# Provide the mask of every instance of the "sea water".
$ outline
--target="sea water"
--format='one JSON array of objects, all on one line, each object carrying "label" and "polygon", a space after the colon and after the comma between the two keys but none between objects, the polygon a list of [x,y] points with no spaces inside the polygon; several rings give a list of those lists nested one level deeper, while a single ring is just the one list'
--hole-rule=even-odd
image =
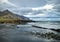
[{"label": "sea water", "polygon": [[[32,25],[37,25],[38,26],[46,27],[49,28],[50,27],[50,28],[57,28],[57,29],[60,29],[60,22],[48,22],[47,20],[46,22],[31,22],[26,24],[20,24],[20,25],[12,26],[12,28],[11,28],[11,26],[10,27],[8,27],[8,29],[6,29],[7,28],[7,26],[3,26],[1,28],[4,28],[0,30],[0,42],[59,42],[59,40],[47,39],[45,38],[38,37],[35,35],[34,34],[32,35],[31,33],[33,32],[34,33],[38,32],[38,33],[49,33],[49,32],[53,32],[59,34],[59,33],[51,30],[48,30],[48,29],[40,29],[40,28],[35,28],[35,27],[32,27]],[[12,28],[14,28],[12,29]],[[50,26],[51,26],[51,27]]]}]

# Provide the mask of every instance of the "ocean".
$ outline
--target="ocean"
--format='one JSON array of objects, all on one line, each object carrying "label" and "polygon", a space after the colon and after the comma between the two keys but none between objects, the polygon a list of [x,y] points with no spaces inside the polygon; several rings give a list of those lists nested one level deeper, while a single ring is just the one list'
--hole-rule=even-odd
[{"label": "ocean", "polygon": [[[60,42],[60,40],[52,39],[53,38],[48,39],[44,37],[38,37],[40,36],[35,34],[38,33],[42,33],[40,34],[50,33],[54,33],[58,35],[60,35],[60,33],[49,29],[51,28],[56,29],[60,29],[60,22],[58,21],[53,22],[55,21],[51,22],[53,21],[44,21],[46,22],[42,21],[44,22],[41,21],[39,22],[30,22],[25,24],[15,25],[7,25],[5,24],[1,25],[0,23],[0,28],[4,28],[2,29],[0,29],[0,42]],[[37,25],[38,26],[47,28],[48,29],[38,28],[31,26],[33,25]]]}]

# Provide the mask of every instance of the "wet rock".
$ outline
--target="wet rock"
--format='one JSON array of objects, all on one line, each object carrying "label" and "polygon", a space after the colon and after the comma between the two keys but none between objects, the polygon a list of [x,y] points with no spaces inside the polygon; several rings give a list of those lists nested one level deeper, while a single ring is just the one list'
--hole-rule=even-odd
[{"label": "wet rock", "polygon": [[40,38],[42,38],[51,39],[60,40],[60,35],[56,34],[52,32],[50,33],[51,32],[47,33],[39,33],[37,32],[32,34]]},{"label": "wet rock", "polygon": [[57,32],[60,32],[60,29],[50,29]]}]

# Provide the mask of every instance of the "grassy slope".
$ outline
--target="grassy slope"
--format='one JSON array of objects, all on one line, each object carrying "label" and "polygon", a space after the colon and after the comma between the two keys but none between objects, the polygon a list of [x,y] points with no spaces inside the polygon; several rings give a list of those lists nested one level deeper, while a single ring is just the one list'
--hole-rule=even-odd
[{"label": "grassy slope", "polygon": [[0,23],[20,23],[20,19],[16,18],[18,17],[12,17],[14,16],[7,14],[9,15],[0,16]]}]

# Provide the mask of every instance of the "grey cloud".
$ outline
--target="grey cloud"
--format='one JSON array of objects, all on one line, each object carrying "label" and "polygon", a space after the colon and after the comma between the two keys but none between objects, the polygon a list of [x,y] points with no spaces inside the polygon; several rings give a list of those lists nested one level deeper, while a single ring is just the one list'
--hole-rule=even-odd
[{"label": "grey cloud", "polygon": [[60,4],[60,0],[46,0],[48,4],[56,4],[54,5]]},{"label": "grey cloud", "polygon": [[54,6],[53,10],[56,12],[60,12],[60,0],[47,0],[48,4],[53,4]]},{"label": "grey cloud", "polygon": [[41,10],[35,11],[31,9],[29,10],[22,10],[19,12],[25,15],[29,14],[30,13],[34,15],[43,13],[43,10]]},{"label": "grey cloud", "polygon": [[54,8],[56,12],[60,12],[60,5],[56,5]]},{"label": "grey cloud", "polygon": [[45,5],[47,2],[44,0],[16,0],[12,1],[12,0],[10,1],[18,6],[25,7],[37,7]]},{"label": "grey cloud", "polygon": [[11,11],[15,12],[21,15],[28,15],[30,13],[34,15],[37,14],[43,13],[45,11],[43,10],[36,10],[38,11],[34,10],[30,9],[32,8],[28,9],[30,8],[26,9],[16,9],[15,10],[14,8],[9,10],[13,10]]}]

